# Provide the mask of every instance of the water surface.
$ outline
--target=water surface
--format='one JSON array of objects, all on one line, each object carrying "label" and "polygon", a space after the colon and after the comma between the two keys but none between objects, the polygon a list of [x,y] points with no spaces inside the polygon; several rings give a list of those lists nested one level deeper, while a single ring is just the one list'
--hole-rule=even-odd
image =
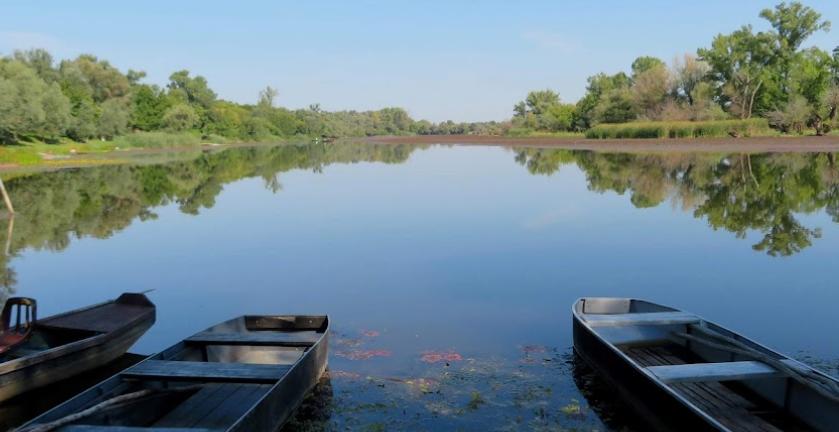
[{"label": "water surface", "polygon": [[5,180],[19,213],[0,239],[8,249],[2,260],[4,293],[38,298],[41,316],[115,297],[119,292],[155,289],[149,296],[158,304],[158,322],[133,349],[150,354],[214,323],[245,313],[329,313],[336,333],[331,345],[330,374],[293,426],[312,430],[358,428],[373,430],[461,428],[557,430],[567,428],[608,430],[634,426],[633,421],[571,354],[570,306],[580,296],[637,296],[692,311],[835,373],[839,356],[835,270],[839,248],[839,173],[833,154],[606,154],[561,150],[334,143],[325,145],[242,148],[201,154],[167,163],[108,166],[18,176]]}]

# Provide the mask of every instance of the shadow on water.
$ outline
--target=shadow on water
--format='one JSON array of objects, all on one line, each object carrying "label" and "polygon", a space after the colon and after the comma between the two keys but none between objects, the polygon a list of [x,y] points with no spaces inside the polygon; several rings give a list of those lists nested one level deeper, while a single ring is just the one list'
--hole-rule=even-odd
[{"label": "shadow on water", "polygon": [[619,398],[610,384],[606,381],[580,357],[574,352],[572,360],[572,369],[574,382],[587,403],[605,425],[614,430],[627,431],[643,431],[647,427],[643,420],[636,415],[624,401]]},{"label": "shadow on water", "polygon": [[281,430],[282,432],[305,431],[316,431],[327,430],[334,406],[334,396],[332,384],[328,369],[325,375],[298,408],[292,418]]}]

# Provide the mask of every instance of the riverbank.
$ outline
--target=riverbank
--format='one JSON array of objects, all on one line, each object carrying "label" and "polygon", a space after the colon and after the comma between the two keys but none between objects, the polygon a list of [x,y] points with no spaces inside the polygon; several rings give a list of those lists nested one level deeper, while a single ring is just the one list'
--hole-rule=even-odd
[{"label": "riverbank", "polygon": [[[124,162],[125,159],[146,155],[233,147],[284,143],[293,141],[273,136],[270,140],[251,142],[236,142],[216,136],[206,138],[194,133],[141,132],[117,137],[109,141],[94,140],[80,142],[64,139],[56,143],[46,143],[38,141],[24,142],[20,144],[0,146],[0,171],[73,167]],[[308,138],[302,137],[296,140],[308,142]]]},{"label": "riverbank", "polygon": [[610,152],[644,153],[649,152],[745,152],[749,153],[774,152],[799,152],[803,153],[822,152],[839,152],[839,136],[790,136],[739,138],[696,138],[654,139],[603,139],[595,140],[583,138],[563,137],[528,137],[518,138],[498,136],[470,135],[441,135],[439,136],[387,136],[366,138],[367,142],[387,144],[407,144],[428,145],[432,144],[453,145],[473,145],[515,147],[531,147]]}]

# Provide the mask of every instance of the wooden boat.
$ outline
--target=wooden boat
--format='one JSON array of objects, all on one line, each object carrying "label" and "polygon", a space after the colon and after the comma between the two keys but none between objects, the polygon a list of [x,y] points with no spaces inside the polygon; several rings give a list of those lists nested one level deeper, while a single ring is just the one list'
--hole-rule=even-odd
[{"label": "wooden boat", "polygon": [[690,313],[641,300],[618,298],[582,298],[573,305],[573,334],[575,351],[606,380],[655,430],[767,431],[799,430],[834,431],[839,427],[839,380]]},{"label": "wooden boat", "polygon": [[214,326],[194,335],[116,375],[28,423],[21,431],[56,430],[72,432],[108,430],[123,431],[275,431],[283,424],[319,380],[327,367],[328,321],[327,316],[243,316]]},{"label": "wooden boat", "polygon": [[0,402],[25,392],[45,386],[106,364],[120,357],[151,327],[155,320],[155,306],[142,294],[127,293],[114,300],[38,320],[32,320],[31,327],[23,341],[14,345],[0,357]]}]

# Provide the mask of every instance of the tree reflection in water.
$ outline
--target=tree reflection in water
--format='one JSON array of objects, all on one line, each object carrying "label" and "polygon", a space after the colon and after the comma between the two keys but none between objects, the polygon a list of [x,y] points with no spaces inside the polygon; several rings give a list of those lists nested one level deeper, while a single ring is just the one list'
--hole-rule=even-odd
[{"label": "tree reflection in water", "polygon": [[598,192],[612,191],[620,194],[629,193],[632,204],[640,208],[657,206],[669,199],[698,218],[706,219],[712,229],[724,229],[743,239],[751,229],[760,232],[764,237],[752,247],[773,256],[789,256],[805,249],[821,236],[821,229],[803,226],[795,216],[823,211],[839,223],[839,173],[833,153],[795,154],[735,154],[725,155],[694,153],[678,154],[625,154],[543,149],[517,149],[516,160],[534,174],[553,174],[566,164],[575,163],[586,175],[589,189]]},{"label": "tree reflection in water", "polygon": [[[413,151],[423,147],[355,142],[313,145],[235,148],[213,153],[203,153],[193,159],[149,165],[113,165],[13,176],[4,179],[17,207],[17,217],[6,220],[0,232],[0,243],[6,248],[0,259],[0,281],[4,295],[10,295],[16,284],[16,273],[9,263],[18,254],[26,249],[59,251],[66,248],[73,238],[107,238],[137,220],[156,219],[154,208],[173,203],[184,213],[193,214],[212,207],[225,184],[248,177],[261,177],[267,189],[277,194],[282,188],[278,175],[297,168],[318,172],[330,164],[362,162],[404,163]],[[596,192],[630,193],[632,205],[640,208],[658,206],[668,200],[708,222],[713,229],[724,229],[743,239],[751,229],[764,235],[752,248],[774,256],[792,255],[810,246],[821,234],[821,229],[804,226],[795,215],[824,211],[839,223],[839,173],[833,153],[797,154],[631,154],[527,148],[515,149],[515,160],[533,174],[550,175],[560,170],[563,165],[576,164],[586,175],[589,189]]]}]

